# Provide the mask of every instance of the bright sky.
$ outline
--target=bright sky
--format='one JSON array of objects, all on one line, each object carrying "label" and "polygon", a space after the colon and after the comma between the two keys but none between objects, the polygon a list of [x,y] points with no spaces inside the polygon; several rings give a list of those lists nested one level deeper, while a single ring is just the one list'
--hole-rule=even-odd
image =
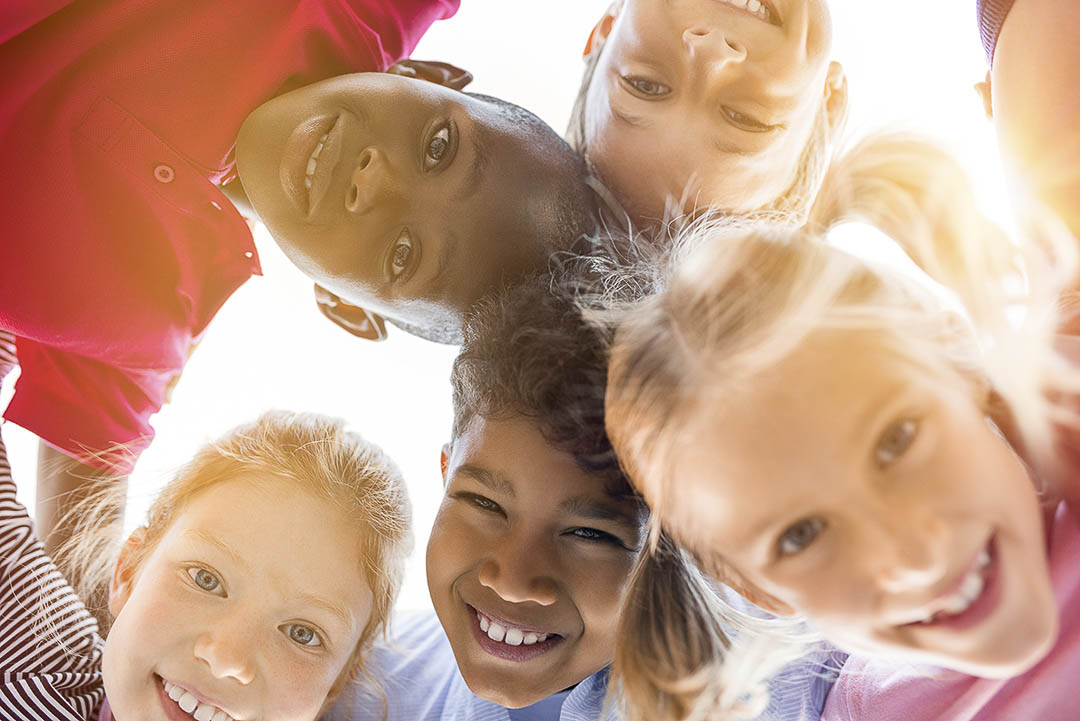
[{"label": "bright sky", "polygon": [[[414,503],[416,550],[408,574],[402,605],[411,608],[429,607],[422,554],[440,496],[439,451],[448,436],[451,415],[448,379],[454,348],[421,342],[393,329],[390,341],[378,345],[357,340],[331,325],[316,310],[309,281],[288,263],[261,226],[255,236],[265,276],[251,279],[224,305],[192,358],[170,404],[153,421],[158,438],[141,459],[133,477],[130,525],[138,522],[147,497],[204,442],[272,407],[322,412],[347,418],[354,428],[384,447],[403,469]],[[1000,217],[1007,205],[992,130],[971,85],[984,75],[985,61],[977,38],[974,1],[908,0],[902,3],[859,0],[834,1],[834,55],[847,69],[852,103],[848,132],[884,127],[922,131],[949,147],[973,174],[982,203]],[[562,132],[581,76],[580,54],[591,26],[607,6],[606,0],[464,0],[457,16],[432,28],[414,54],[417,58],[445,60],[470,69],[476,77],[472,90],[506,98],[529,108]],[[4,430],[22,502],[33,508],[36,442],[29,434],[7,423]],[[12,385],[8,381],[0,405],[5,406]]]}]

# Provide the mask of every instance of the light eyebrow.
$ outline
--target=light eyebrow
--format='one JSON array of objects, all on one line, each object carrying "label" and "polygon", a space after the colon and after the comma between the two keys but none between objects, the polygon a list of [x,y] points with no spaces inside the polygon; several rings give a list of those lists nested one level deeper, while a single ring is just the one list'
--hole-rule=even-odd
[{"label": "light eyebrow", "polygon": [[345,627],[350,627],[352,617],[347,607],[343,604],[330,601],[314,595],[302,592],[296,592],[294,595],[299,601],[307,605],[311,605],[319,608],[331,615]]},{"label": "light eyebrow", "polygon": [[214,547],[227,556],[237,565],[250,572],[253,571],[251,567],[243,557],[223,541],[212,534],[199,528],[192,528],[185,532],[184,536],[192,538],[203,543]]},{"label": "light eyebrow", "polygon": [[506,478],[474,464],[465,463],[458,467],[454,475],[463,474],[483,485],[494,492],[503,494],[511,498],[515,498],[516,494],[512,483]]}]

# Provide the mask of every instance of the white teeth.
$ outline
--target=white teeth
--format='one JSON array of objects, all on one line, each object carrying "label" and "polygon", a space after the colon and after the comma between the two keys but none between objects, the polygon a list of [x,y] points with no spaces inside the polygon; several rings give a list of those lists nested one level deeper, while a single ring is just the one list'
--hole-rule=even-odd
[{"label": "white teeth", "polygon": [[317,167],[317,160],[321,152],[328,137],[328,134],[324,134],[312,153],[307,163],[304,183],[306,188],[310,190],[312,183],[312,178]]},{"label": "white teeth", "polygon": [[215,713],[210,721],[232,721],[231,717],[230,717],[223,711],[219,709]]},{"label": "white teeth", "polygon": [[529,633],[524,635],[522,643],[525,645],[532,645],[537,643],[538,638],[537,634],[533,633]]},{"label": "white teeth", "polygon": [[166,688],[168,696],[174,701],[178,701],[180,697],[184,695],[184,690],[175,685],[167,684]]},{"label": "white teeth", "polygon": [[730,4],[737,8],[744,9],[747,7],[747,0],[729,0]]},{"label": "white teeth", "polygon": [[491,622],[487,634],[489,638],[495,641],[502,642],[505,636],[506,630],[503,626],[495,622]]},{"label": "white teeth", "polygon": [[761,7],[761,4],[759,0],[750,0],[747,4],[747,8],[750,12],[757,13]]},{"label": "white teeth", "polygon": [[196,697],[189,692],[185,691],[181,697],[177,700],[177,704],[187,713],[191,713],[195,709],[198,704]]},{"label": "white teeth", "polygon": [[506,631],[504,642],[509,645],[513,646],[517,646],[521,645],[524,637],[524,635],[519,629],[511,628]]},{"label": "white teeth", "polygon": [[481,631],[494,641],[502,642],[512,646],[531,645],[547,640],[551,634],[544,634],[533,632],[529,632],[513,627],[507,628],[478,612],[476,614]]},{"label": "white teeth", "polygon": [[490,622],[487,618],[482,616],[478,614],[480,628],[484,633],[488,632],[490,626]]},{"label": "white teeth", "polygon": [[976,563],[976,568],[982,569],[988,566],[990,562],[990,556],[989,552],[985,549],[983,549],[977,558]]},{"label": "white teeth", "polygon": [[200,704],[192,715],[196,721],[211,721],[217,709],[210,705],[204,704]]},{"label": "white teeth", "polygon": [[755,15],[760,19],[767,22],[770,22],[770,10],[759,0],[723,0],[728,4],[738,9],[746,10]]}]

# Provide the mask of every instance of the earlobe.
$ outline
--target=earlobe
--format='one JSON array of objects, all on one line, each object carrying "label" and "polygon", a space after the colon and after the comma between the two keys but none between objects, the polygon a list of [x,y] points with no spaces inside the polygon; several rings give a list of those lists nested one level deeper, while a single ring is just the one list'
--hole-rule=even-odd
[{"label": "earlobe", "polygon": [[321,313],[335,324],[355,336],[366,340],[381,341],[387,339],[387,333],[385,321],[380,315],[361,307],[351,305],[343,301],[337,296],[315,283],[314,290],[317,305]]},{"label": "earlobe", "polygon": [[841,64],[833,60],[828,67],[824,91],[824,105],[831,136],[834,137],[842,125],[847,115],[848,97],[848,85],[846,75]]},{"label": "earlobe", "polygon": [[110,612],[114,617],[118,616],[130,596],[135,584],[135,579],[137,568],[136,560],[139,555],[145,541],[146,527],[142,526],[134,530],[124,543],[116,562],[110,584],[108,605]]},{"label": "earlobe", "polygon": [[609,36],[615,20],[617,17],[619,8],[613,4],[605,13],[592,29],[588,37],[583,53],[583,57],[588,57],[594,52],[599,50]]},{"label": "earlobe", "polygon": [[473,79],[472,73],[449,63],[438,61],[427,61],[411,59],[404,59],[387,69],[387,73],[420,79],[460,91],[470,84]]},{"label": "earlobe", "polygon": [[447,472],[452,448],[449,442],[443,445],[441,449],[440,459],[441,473],[444,485],[445,486],[447,482]]}]

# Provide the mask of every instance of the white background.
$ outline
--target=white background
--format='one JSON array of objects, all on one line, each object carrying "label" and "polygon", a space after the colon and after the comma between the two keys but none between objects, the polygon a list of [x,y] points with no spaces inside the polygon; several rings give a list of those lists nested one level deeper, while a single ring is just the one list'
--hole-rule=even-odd
[{"label": "white background", "polygon": [[[222,308],[191,360],[169,406],[153,419],[158,438],[140,460],[131,482],[129,525],[136,525],[149,497],[202,443],[272,407],[314,411],[345,417],[354,427],[385,448],[403,469],[413,498],[416,545],[401,605],[413,608],[428,607],[422,552],[440,495],[439,452],[448,435],[451,417],[448,376],[455,348],[425,343],[392,328],[390,340],[381,344],[358,341],[330,324],[316,310],[309,281],[287,262],[260,225],[255,236],[265,276],[249,280]],[[840,0],[833,3],[834,55],[847,69],[852,103],[848,131],[855,134],[879,127],[920,130],[947,145],[972,172],[984,206],[999,218],[1007,205],[991,127],[971,86],[986,72],[971,0],[908,0],[902,3],[876,0]],[[431,28],[413,56],[445,60],[472,70],[476,79],[471,90],[499,96],[528,107],[562,132],[581,74],[581,52],[590,29],[606,7],[606,0],[551,0],[531,4],[520,0],[463,0],[458,15]],[[33,508],[36,440],[21,429],[7,423],[3,429],[23,503]],[[0,405],[5,406],[13,385],[8,380]]]}]

